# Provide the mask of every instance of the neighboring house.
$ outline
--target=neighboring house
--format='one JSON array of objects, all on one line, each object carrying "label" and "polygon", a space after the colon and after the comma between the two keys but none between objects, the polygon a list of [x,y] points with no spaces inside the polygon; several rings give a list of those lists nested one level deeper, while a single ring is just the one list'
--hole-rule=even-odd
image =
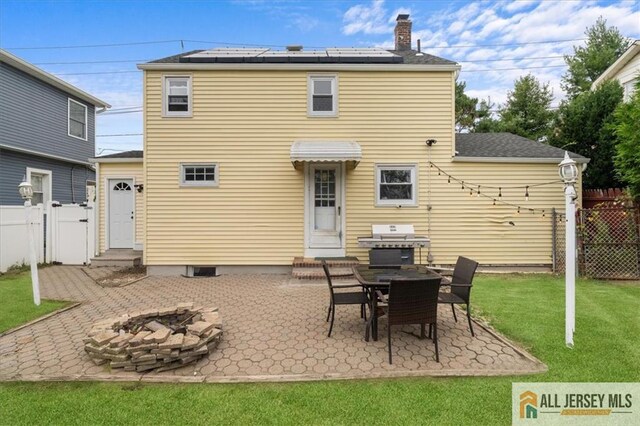
[{"label": "neighboring house", "polygon": [[640,78],[640,40],[636,40],[631,45],[619,58],[596,79],[592,85],[592,90],[603,82],[613,79],[618,80],[622,86],[624,91],[624,101],[628,101],[631,97],[635,90],[635,85]]},{"label": "neighboring house", "polygon": [[[398,16],[395,49],[334,49],[307,51],[294,46],[283,52],[266,49],[218,49],[190,52],[139,65],[144,72],[144,163],[139,163],[139,154],[125,153],[123,160],[110,156],[97,158],[102,222],[98,252],[112,248],[110,230],[135,207],[132,223],[126,224],[129,248],[141,237],[149,274],[183,274],[186,266],[216,266],[219,272],[246,271],[286,271],[295,257],[330,257],[355,256],[367,263],[368,249],[359,246],[357,238],[371,235],[371,224],[413,224],[417,234],[431,237],[430,260],[437,264],[454,264],[459,254],[471,257],[486,265],[551,265],[551,209],[564,209],[563,187],[556,172],[564,151],[512,135],[455,135],[455,82],[460,66],[454,62],[411,49],[411,22],[406,14]],[[439,169],[459,179],[479,186],[482,194],[447,178]],[[416,261],[427,262],[427,249],[422,254]],[[141,194],[130,187],[140,183]],[[589,160],[573,154],[579,163]],[[524,206],[519,214],[515,203]],[[525,186],[530,185],[527,202]]]},{"label": "neighboring house", "polygon": [[95,184],[95,174],[89,159],[95,155],[95,110],[111,107],[107,103],[32,65],[4,50],[0,50],[0,205],[20,205],[24,202],[19,196],[17,188],[24,177],[32,183],[34,191],[33,204],[55,201],[63,203],[80,203],[87,200],[87,187],[93,188]]}]

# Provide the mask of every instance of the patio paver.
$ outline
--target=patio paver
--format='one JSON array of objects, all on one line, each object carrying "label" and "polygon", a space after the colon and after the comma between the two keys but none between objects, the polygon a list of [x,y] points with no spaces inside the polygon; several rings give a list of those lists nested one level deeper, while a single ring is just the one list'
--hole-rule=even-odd
[{"label": "patio paver", "polygon": [[[454,322],[449,308],[444,306],[439,317],[440,363],[435,362],[433,343],[402,332],[401,327],[393,328],[394,365],[387,364],[386,325],[384,317],[380,321],[380,341],[365,342],[358,306],[338,306],[332,338],[327,338],[328,325],[325,321],[328,298],[326,283],[297,281],[286,275],[231,275],[212,278],[150,277],[129,286],[120,288],[101,288],[78,267],[54,266],[40,270],[42,298],[83,301],[79,307],[64,312],[0,338],[0,380],[90,380],[205,381],[209,382],[305,380],[413,376],[496,375],[528,374],[547,371],[544,364],[482,327],[476,327],[476,338],[471,337],[465,321]],[[168,372],[141,374],[133,372],[113,371],[93,364],[84,351],[82,340],[94,322],[129,312],[189,301],[208,306],[218,306],[224,321],[224,335],[217,349],[196,364]],[[417,326],[402,329],[415,334]]]}]

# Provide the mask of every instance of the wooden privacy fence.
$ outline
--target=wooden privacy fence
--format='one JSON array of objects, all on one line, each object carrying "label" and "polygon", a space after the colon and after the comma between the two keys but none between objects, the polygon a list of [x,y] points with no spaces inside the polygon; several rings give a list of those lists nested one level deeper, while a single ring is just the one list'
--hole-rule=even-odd
[{"label": "wooden privacy fence", "polygon": [[[587,208],[578,210],[576,220],[576,228],[578,255],[578,272],[582,276],[605,279],[640,279],[640,207],[611,206],[607,207]],[[553,245],[553,264],[554,272],[563,272],[565,267],[565,230],[566,222],[564,214],[552,211]]]}]

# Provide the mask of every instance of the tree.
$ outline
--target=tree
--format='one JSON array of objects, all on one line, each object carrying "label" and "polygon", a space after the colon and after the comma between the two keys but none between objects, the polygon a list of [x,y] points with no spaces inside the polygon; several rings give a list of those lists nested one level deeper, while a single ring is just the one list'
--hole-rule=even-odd
[{"label": "tree", "polygon": [[550,144],[560,148],[575,152],[591,159],[584,174],[583,187],[588,188],[603,188],[620,187],[620,182],[614,172],[613,158],[615,153],[616,137],[612,125],[616,108],[621,101],[623,96],[622,86],[615,80],[604,83],[594,90],[581,93],[569,102],[563,102],[559,109],[554,130],[550,136]]},{"label": "tree", "polygon": [[554,95],[548,84],[541,84],[531,73],[516,80],[514,84],[514,89],[509,92],[506,103],[499,113],[501,121],[500,126],[502,130],[535,140],[539,140],[548,135],[555,113],[549,108]]},{"label": "tree", "polygon": [[461,81],[456,83],[455,90],[455,106],[456,128],[458,132],[465,130],[470,131],[474,131],[478,121],[490,115],[491,113],[491,107],[490,103],[483,100],[479,102],[477,98],[470,97],[465,92],[466,86],[466,82]]},{"label": "tree", "polygon": [[618,140],[615,149],[616,153],[614,160],[616,171],[621,180],[628,185],[631,196],[637,200],[640,199],[640,78],[635,84],[635,92],[630,101],[619,105],[614,114],[614,120],[613,129]]},{"label": "tree", "polygon": [[599,17],[594,25],[587,28],[585,34],[587,38],[585,47],[574,47],[574,55],[565,55],[565,61],[569,67],[568,71],[562,78],[563,82],[561,86],[571,99],[584,92],[590,90],[592,84],[630,45],[629,40],[622,36],[616,27],[607,27],[605,18]]}]

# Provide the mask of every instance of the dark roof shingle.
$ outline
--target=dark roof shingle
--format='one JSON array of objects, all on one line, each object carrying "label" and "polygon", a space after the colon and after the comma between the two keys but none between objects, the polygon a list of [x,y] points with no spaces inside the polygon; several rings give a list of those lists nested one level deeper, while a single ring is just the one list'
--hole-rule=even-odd
[{"label": "dark roof shingle", "polygon": [[107,155],[95,157],[97,159],[106,159],[111,158],[115,159],[120,158],[143,158],[143,151],[141,150],[129,150],[131,151],[126,151]]},{"label": "dark roof shingle", "polygon": [[[510,158],[562,160],[565,150],[513,134],[505,132],[499,133],[456,133],[456,157],[483,158],[483,157],[496,158]],[[588,162],[589,159],[578,154],[569,152],[570,157],[579,162]]]}]

